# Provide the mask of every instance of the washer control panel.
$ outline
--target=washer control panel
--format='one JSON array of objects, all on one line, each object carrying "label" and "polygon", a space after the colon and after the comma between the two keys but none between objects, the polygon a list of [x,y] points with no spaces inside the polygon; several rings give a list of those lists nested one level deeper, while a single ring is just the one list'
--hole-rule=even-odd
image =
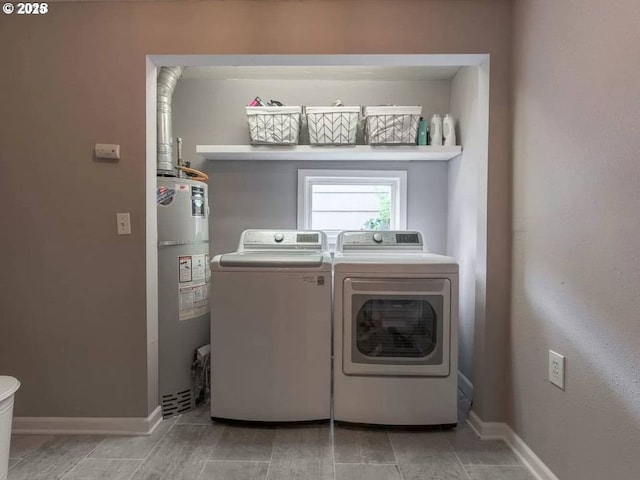
[{"label": "washer control panel", "polygon": [[303,231],[281,230],[246,230],[242,235],[240,242],[240,249],[270,249],[274,248],[293,249],[305,249],[324,250],[326,243],[324,233],[319,231]]},{"label": "washer control panel", "polygon": [[356,250],[360,249],[367,250],[379,248],[406,250],[423,251],[424,245],[421,232],[416,231],[349,231],[340,233],[338,241],[338,250]]}]

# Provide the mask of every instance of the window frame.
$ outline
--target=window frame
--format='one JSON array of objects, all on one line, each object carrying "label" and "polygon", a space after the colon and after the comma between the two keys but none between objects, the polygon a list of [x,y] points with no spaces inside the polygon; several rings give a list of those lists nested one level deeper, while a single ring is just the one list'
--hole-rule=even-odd
[{"label": "window frame", "polygon": [[[387,186],[391,186],[391,219],[394,224],[390,225],[391,230],[407,230],[407,170],[351,170],[329,169],[318,170],[312,169],[298,169],[297,227],[301,230],[311,230],[312,208],[312,187],[316,184],[345,185],[361,184]],[[330,245],[334,247],[339,231],[326,230]]]}]

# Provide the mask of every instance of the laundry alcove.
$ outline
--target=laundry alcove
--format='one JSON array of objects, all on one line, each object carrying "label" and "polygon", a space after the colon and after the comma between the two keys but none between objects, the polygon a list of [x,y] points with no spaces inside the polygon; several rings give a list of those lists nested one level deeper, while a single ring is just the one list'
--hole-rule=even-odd
[{"label": "laundry alcove", "polygon": [[[484,319],[486,280],[487,192],[489,120],[489,60],[487,55],[258,55],[168,56],[157,55],[148,58],[147,88],[148,136],[153,137],[155,126],[155,73],[160,66],[187,66],[173,96],[173,136],[183,138],[183,159],[209,175],[210,235],[211,255],[234,250],[241,232],[247,228],[297,228],[297,173],[299,169],[385,170],[407,170],[407,228],[423,231],[429,251],[455,257],[460,265],[459,356],[459,387],[472,397],[474,357],[478,350],[475,338],[481,338]],[[434,113],[452,113],[457,123],[458,147],[391,147],[376,149],[363,145],[352,147],[251,147],[249,143],[244,106],[257,95],[294,105],[329,105],[338,98],[346,105],[423,105],[423,117],[428,119]],[[148,195],[147,216],[147,258],[152,263],[156,246],[150,232],[155,226],[155,199]],[[155,190],[155,144],[148,138],[147,190]],[[157,340],[157,315],[149,308],[148,335],[150,366]],[[149,385],[156,385],[158,369],[149,368]],[[148,284],[148,303],[154,299],[154,284]]]}]

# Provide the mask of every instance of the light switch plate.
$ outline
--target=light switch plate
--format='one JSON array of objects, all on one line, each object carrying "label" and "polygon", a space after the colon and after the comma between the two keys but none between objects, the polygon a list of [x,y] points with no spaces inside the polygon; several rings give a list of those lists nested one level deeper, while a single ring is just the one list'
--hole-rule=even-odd
[{"label": "light switch plate", "polygon": [[565,357],[549,349],[548,377],[550,382],[563,390],[565,389]]}]

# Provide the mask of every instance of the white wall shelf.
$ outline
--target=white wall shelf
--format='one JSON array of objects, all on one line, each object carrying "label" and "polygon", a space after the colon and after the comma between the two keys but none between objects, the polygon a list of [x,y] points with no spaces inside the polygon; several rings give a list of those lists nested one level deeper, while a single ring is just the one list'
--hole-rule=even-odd
[{"label": "white wall shelf", "polygon": [[447,161],[462,153],[462,146],[407,146],[403,145],[393,146],[373,146],[367,145],[345,146],[317,146],[303,145],[281,146],[220,145],[196,145],[196,152],[200,158],[214,161],[227,160],[312,161]]}]

